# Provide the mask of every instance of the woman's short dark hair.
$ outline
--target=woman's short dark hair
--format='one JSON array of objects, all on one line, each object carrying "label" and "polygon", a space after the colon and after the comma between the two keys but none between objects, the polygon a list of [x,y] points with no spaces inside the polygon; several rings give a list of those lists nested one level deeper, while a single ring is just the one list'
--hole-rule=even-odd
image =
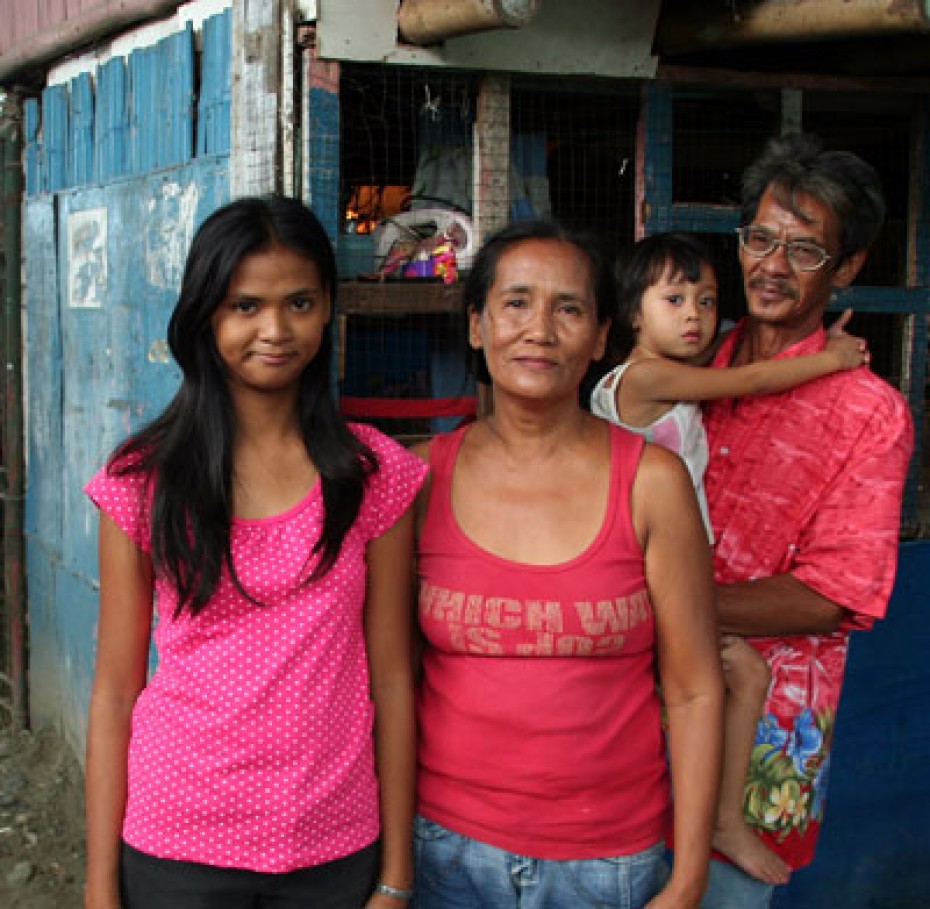
[{"label": "woman's short dark hair", "polygon": [[670,277],[696,283],[700,278],[702,267],[706,265],[713,269],[713,262],[709,249],[697,235],[684,232],[661,232],[649,236],[624,249],[618,258],[616,266],[617,307],[611,330],[608,346],[608,359],[614,365],[625,360],[635,346],[636,336],[633,326],[640,309],[643,295],[647,289],[660,281],[668,270]]},{"label": "woman's short dark hair", "polygon": [[798,197],[802,194],[812,197],[834,212],[840,224],[840,249],[833,264],[835,268],[852,254],[868,248],[876,238],[884,222],[886,207],[880,179],[876,170],[856,155],[847,151],[825,151],[820,139],[809,134],[795,133],[771,139],[758,159],[745,170],[742,181],[742,201],[741,224],[750,224],[755,217],[762,197],[770,187],[779,203],[804,221]]},{"label": "woman's short dark hair", "polygon": [[[610,258],[599,239],[590,232],[571,228],[549,221],[524,221],[513,223],[491,235],[482,246],[464,283],[462,295],[465,312],[483,312],[488,293],[495,280],[500,258],[509,250],[520,243],[536,240],[555,240],[572,245],[586,258],[589,264],[595,298],[598,324],[603,324],[612,318],[615,308],[615,289]],[[475,351],[473,369],[478,380],[484,383],[491,382],[483,352]]]}]

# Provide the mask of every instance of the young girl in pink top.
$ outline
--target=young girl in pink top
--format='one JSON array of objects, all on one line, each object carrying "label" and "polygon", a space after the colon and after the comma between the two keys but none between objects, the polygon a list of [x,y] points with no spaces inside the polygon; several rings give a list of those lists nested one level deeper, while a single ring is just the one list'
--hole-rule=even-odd
[{"label": "young girl in pink top", "polygon": [[[703,476],[709,456],[699,405],[703,401],[782,391],[830,373],[861,366],[870,360],[864,341],[841,331],[850,315],[849,311],[832,327],[826,349],[810,356],[762,361],[738,368],[706,369],[692,364],[711,348],[717,330],[717,281],[707,248],[696,236],[683,233],[657,233],[635,244],[618,263],[618,317],[613,326],[614,361],[622,361],[597,383],[590,399],[593,412],[678,453],[689,467],[709,536],[713,540],[703,488]],[[728,693],[723,774],[713,846],[754,877],[772,884],[786,883],[790,868],[749,829],[743,819],[743,790],[755,733],[770,679],[768,667],[755,650],[741,638],[726,635],[721,644]],[[797,243],[793,255],[804,260],[803,243]]]},{"label": "young girl in pink top", "polygon": [[[122,444],[86,488],[100,510],[100,617],[96,673],[90,707],[87,765],[88,857],[85,909],[157,909],[315,906],[396,909],[412,896],[410,829],[413,811],[414,724],[409,646],[409,582],[412,542],[411,504],[427,472],[421,461],[372,428],[345,425],[329,392],[336,268],[330,242],[315,216],[295,199],[241,199],[211,214],[194,238],[167,337],[184,379],[163,414]],[[147,678],[151,637],[158,652],[157,669]]]}]

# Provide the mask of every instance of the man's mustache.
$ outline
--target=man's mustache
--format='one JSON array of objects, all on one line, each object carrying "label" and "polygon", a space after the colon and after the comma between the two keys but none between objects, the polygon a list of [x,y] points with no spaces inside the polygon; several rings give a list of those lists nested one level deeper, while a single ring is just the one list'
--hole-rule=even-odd
[{"label": "man's mustache", "polygon": [[754,278],[749,281],[748,287],[751,289],[775,289],[781,294],[793,300],[799,300],[799,291],[792,283],[776,279]]}]

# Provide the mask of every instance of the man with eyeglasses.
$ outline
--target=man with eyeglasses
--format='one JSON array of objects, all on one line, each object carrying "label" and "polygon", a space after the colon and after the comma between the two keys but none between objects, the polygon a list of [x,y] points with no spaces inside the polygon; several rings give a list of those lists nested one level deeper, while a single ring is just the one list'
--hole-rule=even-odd
[{"label": "man with eyeglasses", "polygon": [[[711,457],[705,484],[715,536],[715,566],[721,631],[746,637],[769,662],[773,678],[758,729],[746,786],[746,819],[768,845],[794,870],[811,862],[822,819],[834,721],[842,687],[850,630],[869,628],[885,611],[895,572],[902,491],[914,435],[906,402],[900,394],[865,368],[830,375],[784,393],[712,403],[704,408]],[[877,173],[852,153],[825,151],[812,136],[794,135],[773,140],[744,174],[741,226],[737,231],[748,313],[722,345],[713,365],[741,365],[764,359],[805,355],[825,346],[824,313],[834,290],[848,286],[856,277],[884,220],[885,205]],[[703,909],[759,909],[770,906],[775,886],[752,878],[734,866],[715,860]]]}]

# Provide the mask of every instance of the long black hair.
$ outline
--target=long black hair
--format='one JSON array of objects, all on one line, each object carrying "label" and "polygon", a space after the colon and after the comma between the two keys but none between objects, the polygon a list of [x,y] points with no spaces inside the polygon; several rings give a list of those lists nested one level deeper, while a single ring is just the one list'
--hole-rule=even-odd
[{"label": "long black hair", "polygon": [[[151,541],[154,568],[171,582],[178,592],[177,616],[186,607],[195,615],[210,601],[225,565],[239,590],[254,601],[236,577],[230,546],[232,511],[232,470],[235,417],[223,363],[215,346],[211,317],[226,295],[234,273],[244,258],[278,244],[315,263],[335,310],[336,266],[331,243],[316,216],[300,201],[278,195],[239,199],[213,212],[196,231],[186,262],[179,298],[169,321],[167,342],[183,374],[181,386],[162,414],[119,446],[109,461],[109,470],[116,475],[145,472],[152,484]],[[325,515],[320,537],[306,557],[321,556],[308,581],[317,580],[333,567],[345,536],[358,515],[366,477],[378,468],[376,457],[349,429],[337,408],[330,388],[333,341],[331,316],[318,351],[301,376],[298,404],[299,428],[309,456],[320,475]]]}]

